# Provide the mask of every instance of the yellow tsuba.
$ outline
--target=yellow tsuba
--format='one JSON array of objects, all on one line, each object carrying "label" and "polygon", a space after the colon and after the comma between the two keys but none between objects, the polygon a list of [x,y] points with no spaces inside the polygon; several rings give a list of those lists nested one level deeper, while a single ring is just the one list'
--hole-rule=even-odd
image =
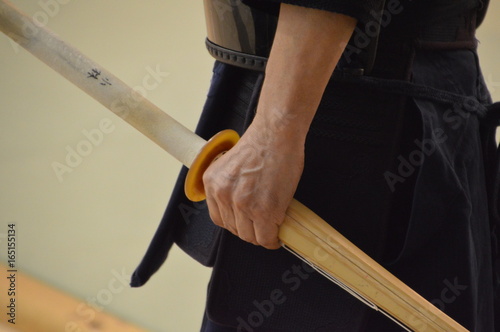
[{"label": "yellow tsuba", "polygon": [[192,201],[197,202],[206,199],[202,177],[204,173],[211,163],[221,154],[229,150],[236,144],[239,139],[239,135],[236,131],[228,129],[229,130],[224,130],[218,133],[208,141],[195,158],[188,172],[184,187],[186,196]]}]

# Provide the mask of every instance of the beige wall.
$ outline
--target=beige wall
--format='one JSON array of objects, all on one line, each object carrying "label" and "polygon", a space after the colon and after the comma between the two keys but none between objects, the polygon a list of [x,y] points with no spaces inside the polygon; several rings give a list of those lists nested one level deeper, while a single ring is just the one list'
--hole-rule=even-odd
[{"label": "beige wall", "polygon": [[[18,262],[21,269],[86,301],[90,298],[100,298],[98,305],[151,331],[197,331],[200,324],[209,269],[201,267],[175,248],[166,264],[145,287],[137,289],[122,288],[110,298],[105,297],[117,274],[130,274],[142,257],[161,217],[180,165],[159,148],[7,39],[0,34],[0,212],[0,259],[5,262],[7,223],[16,223],[18,231]],[[166,0],[134,1],[60,0],[59,8],[44,8],[41,4],[55,2],[51,0],[16,0],[16,4],[30,15],[46,20],[50,28],[132,86],[141,86],[149,68],[157,68],[168,73],[154,89],[147,91],[149,99],[190,128],[194,128],[209,82],[212,61],[204,49],[204,24],[201,1],[176,1]],[[499,45],[498,41],[500,4],[493,2],[489,17],[480,31],[480,53],[484,73],[496,100],[500,100],[500,68],[498,64]],[[109,119],[113,127],[72,172],[58,178],[51,166],[54,162],[64,163],[68,147],[73,148],[86,139],[82,131],[96,130],[103,119]]]},{"label": "beige wall", "polygon": [[[131,273],[142,257],[163,213],[180,164],[151,142],[23,50],[18,48],[1,34],[0,39],[0,140],[1,162],[0,234],[6,233],[6,223],[17,223],[19,244],[18,263],[23,270],[83,299],[100,297],[98,305],[109,311],[154,331],[196,331],[200,325],[209,270],[196,264],[176,248],[166,265],[145,287],[137,289],[124,288],[108,299],[110,281],[114,288],[115,273]],[[58,14],[44,16],[47,11],[41,7],[38,0],[19,0],[14,2],[29,14],[41,19],[49,16],[48,27],[131,86],[142,86],[150,68],[168,72],[155,89],[147,91],[148,98],[190,128],[194,129],[209,82],[212,62],[204,47],[205,29],[201,1],[155,1],[82,0],[62,1]],[[51,166],[53,162],[65,163],[66,147],[74,148],[86,138],[81,131],[98,129],[102,119],[110,119],[114,128],[71,173],[64,173],[60,182]],[[4,239],[0,239],[0,258],[5,261]]]},{"label": "beige wall", "polygon": [[494,101],[500,101],[500,2],[493,0],[491,2],[487,16],[483,24],[478,31],[477,37],[480,43],[478,49],[484,77],[492,95]]}]

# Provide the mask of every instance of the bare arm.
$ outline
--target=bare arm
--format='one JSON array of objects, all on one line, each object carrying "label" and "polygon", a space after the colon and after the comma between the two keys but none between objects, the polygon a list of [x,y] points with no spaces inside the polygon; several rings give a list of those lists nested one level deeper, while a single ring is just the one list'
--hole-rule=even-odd
[{"label": "bare arm", "polygon": [[278,26],[273,46],[266,70],[266,76],[263,86],[255,119],[236,146],[209,167],[204,176],[204,181],[208,205],[211,217],[216,224],[227,229],[244,240],[271,249],[279,248],[278,229],[284,218],[286,209],[293,197],[303,169],[304,157],[304,146],[307,133],[328,81],[356,25],[356,19],[347,16],[320,10],[282,4]]}]

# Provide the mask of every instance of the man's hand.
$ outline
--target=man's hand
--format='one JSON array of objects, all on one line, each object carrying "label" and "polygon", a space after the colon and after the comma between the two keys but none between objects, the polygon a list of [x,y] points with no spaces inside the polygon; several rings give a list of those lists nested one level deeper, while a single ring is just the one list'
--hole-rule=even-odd
[{"label": "man's hand", "polygon": [[295,192],[303,169],[305,140],[309,127],[331,75],[356,25],[356,20],[340,14],[290,5],[282,4],[276,35],[266,70],[266,76],[263,86],[255,119],[241,139],[232,149],[216,161],[208,168],[203,177],[208,206],[211,218],[218,225],[225,228],[246,241],[272,249],[279,249],[278,230],[285,217],[285,212]]},{"label": "man's hand", "polygon": [[282,125],[275,126],[271,123],[265,123],[259,124],[257,119],[240,140],[237,145],[211,165],[204,175],[204,179],[207,202],[212,220],[218,225],[227,229],[245,241],[271,249],[276,249],[280,247],[277,236],[279,225],[284,221],[285,211],[293,197],[302,172],[304,159],[304,143],[299,139],[293,139],[281,135],[276,131]]}]

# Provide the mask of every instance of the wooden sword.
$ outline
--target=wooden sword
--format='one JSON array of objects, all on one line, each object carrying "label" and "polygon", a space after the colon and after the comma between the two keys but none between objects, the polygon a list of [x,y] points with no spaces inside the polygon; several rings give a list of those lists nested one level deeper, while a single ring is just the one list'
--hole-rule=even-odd
[{"label": "wooden sword", "polygon": [[[6,0],[0,0],[0,30],[24,48],[146,136],[190,169],[185,184],[185,193],[190,200],[199,201],[205,198],[202,179],[203,173],[217,155],[228,150],[237,143],[239,137],[237,133],[231,130],[225,130],[206,141],[192,132],[124,83],[104,68],[88,58],[44,27],[40,26],[29,17],[21,12]],[[313,212],[294,199],[287,210],[285,220],[279,229],[279,238],[283,246],[350,293],[372,308],[381,312],[409,331],[468,331],[418,294],[364,253]],[[133,97],[134,104],[124,101]]]}]

